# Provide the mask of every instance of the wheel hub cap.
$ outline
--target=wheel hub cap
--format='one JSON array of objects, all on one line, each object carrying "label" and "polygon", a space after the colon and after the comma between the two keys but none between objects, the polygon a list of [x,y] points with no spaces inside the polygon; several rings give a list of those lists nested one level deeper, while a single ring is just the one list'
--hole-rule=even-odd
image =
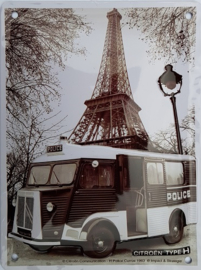
[{"label": "wheel hub cap", "polygon": [[98,241],[98,247],[103,247],[104,246],[104,242],[102,241]]}]

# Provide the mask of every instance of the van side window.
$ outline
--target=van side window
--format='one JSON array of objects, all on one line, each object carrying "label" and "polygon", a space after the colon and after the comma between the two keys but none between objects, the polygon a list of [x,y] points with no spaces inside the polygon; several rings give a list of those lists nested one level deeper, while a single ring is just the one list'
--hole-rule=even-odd
[{"label": "van side window", "polygon": [[167,185],[180,185],[184,183],[184,171],[183,164],[180,162],[165,162],[166,179]]},{"label": "van side window", "polygon": [[158,162],[148,162],[147,165],[147,179],[149,184],[162,184],[164,183],[164,179],[163,164]]},{"label": "van side window", "polygon": [[94,188],[109,187],[113,187],[114,185],[114,165],[110,164],[101,164],[97,167],[93,168],[91,164],[86,164],[83,169],[82,172],[80,180],[80,187],[83,188]]}]

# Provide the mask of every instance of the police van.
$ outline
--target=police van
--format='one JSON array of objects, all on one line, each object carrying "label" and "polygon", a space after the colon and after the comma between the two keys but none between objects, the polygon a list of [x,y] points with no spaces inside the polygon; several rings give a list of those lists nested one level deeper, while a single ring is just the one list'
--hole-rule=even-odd
[{"label": "police van", "polygon": [[30,166],[26,187],[18,191],[13,228],[9,236],[26,244],[38,251],[48,251],[54,246],[80,246],[85,254],[90,257],[101,258],[106,257],[114,251],[117,242],[159,236],[163,236],[166,243],[171,244],[177,243],[182,239],[184,227],[190,224],[196,223],[196,163],[194,157],[186,155],[155,153],[145,151],[124,149],[93,145],[82,146],[70,144],[66,140],[61,140],[58,145],[48,146],[46,153],[35,159]]}]

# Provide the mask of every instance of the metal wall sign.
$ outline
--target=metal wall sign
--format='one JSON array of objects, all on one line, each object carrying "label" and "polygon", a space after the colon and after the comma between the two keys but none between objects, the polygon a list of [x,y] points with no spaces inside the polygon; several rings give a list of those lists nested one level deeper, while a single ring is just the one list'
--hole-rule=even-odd
[{"label": "metal wall sign", "polygon": [[1,265],[3,269],[27,268],[52,269],[64,268],[88,269],[92,267],[114,269],[138,269],[159,267],[181,269],[185,266],[200,269],[199,255],[201,248],[199,242],[201,232],[200,217],[200,148],[200,73],[201,69],[199,27],[201,20],[200,6],[196,1],[161,2],[114,1],[48,2],[13,2],[4,2],[1,11],[1,181]]}]

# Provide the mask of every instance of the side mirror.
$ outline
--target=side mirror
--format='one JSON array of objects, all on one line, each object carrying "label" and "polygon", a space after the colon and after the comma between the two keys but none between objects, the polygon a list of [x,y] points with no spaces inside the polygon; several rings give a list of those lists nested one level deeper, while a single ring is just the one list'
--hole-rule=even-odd
[{"label": "side mirror", "polygon": [[15,197],[12,201],[12,206],[15,207],[16,207],[16,199]]},{"label": "side mirror", "polygon": [[99,166],[99,162],[97,160],[93,160],[92,165],[93,168],[95,168]]}]

